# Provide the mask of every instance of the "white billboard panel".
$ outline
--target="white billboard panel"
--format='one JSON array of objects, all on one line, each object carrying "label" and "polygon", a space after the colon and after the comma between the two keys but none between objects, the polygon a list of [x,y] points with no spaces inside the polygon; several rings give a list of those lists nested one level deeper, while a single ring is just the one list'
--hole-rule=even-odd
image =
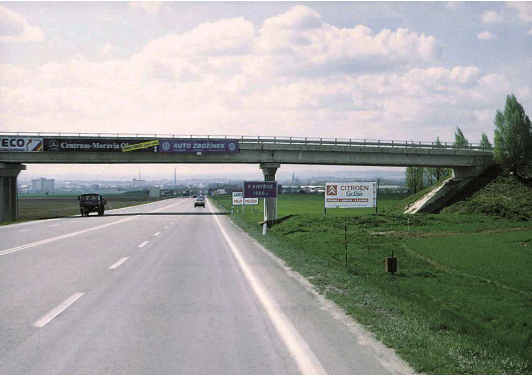
[{"label": "white billboard panel", "polygon": [[[232,195],[232,205],[235,206],[239,205],[243,205],[243,192],[233,192]],[[258,205],[259,203],[259,198],[245,198],[245,205]]]},{"label": "white billboard panel", "polygon": [[325,208],[376,208],[377,190],[376,182],[335,182],[333,183],[326,183],[325,196]]},{"label": "white billboard panel", "polygon": [[149,197],[152,198],[158,198],[161,196],[161,192],[160,187],[154,186],[153,186],[149,188]]},{"label": "white billboard panel", "polygon": [[43,138],[14,137],[10,136],[0,136],[0,151],[5,151],[28,152],[39,152],[43,151]]}]

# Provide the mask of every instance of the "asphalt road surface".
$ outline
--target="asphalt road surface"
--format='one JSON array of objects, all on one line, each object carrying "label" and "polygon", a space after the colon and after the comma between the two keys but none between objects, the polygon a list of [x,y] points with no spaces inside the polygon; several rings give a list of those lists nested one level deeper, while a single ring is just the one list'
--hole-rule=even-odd
[{"label": "asphalt road surface", "polygon": [[335,307],[313,292],[310,286],[238,229],[208,201],[205,208],[194,208],[192,199],[169,200],[107,212],[105,216],[74,217],[19,224],[0,227],[0,374],[350,374],[379,374],[412,372],[396,356],[369,337]]}]

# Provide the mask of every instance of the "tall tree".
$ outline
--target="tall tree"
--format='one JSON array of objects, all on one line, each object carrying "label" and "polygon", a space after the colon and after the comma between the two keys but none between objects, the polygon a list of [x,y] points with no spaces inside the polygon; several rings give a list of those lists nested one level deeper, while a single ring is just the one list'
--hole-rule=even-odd
[{"label": "tall tree", "polygon": [[484,131],[483,131],[481,140],[480,145],[483,148],[491,148],[492,146],[492,144],[490,143],[488,138]]},{"label": "tall tree", "polygon": [[407,167],[405,173],[405,183],[408,189],[412,193],[416,193],[424,188],[424,169],[426,168],[420,167]]},{"label": "tall tree", "polygon": [[[431,184],[439,181],[444,178],[448,177],[451,173],[451,169],[447,168],[429,167],[431,168],[427,168],[429,174],[428,179],[430,183]],[[438,135],[434,144],[437,147],[441,147],[441,142]]]},{"label": "tall tree", "polygon": [[463,133],[459,127],[457,127],[457,129],[455,133],[455,140],[454,145],[459,146],[468,146],[469,144],[469,142],[465,137]]},{"label": "tall tree", "polygon": [[504,111],[497,110],[495,118],[494,144],[494,156],[497,162],[512,171],[516,176],[524,166],[529,162],[532,155],[532,144],[531,123],[522,106],[517,100],[514,94],[507,95]]}]

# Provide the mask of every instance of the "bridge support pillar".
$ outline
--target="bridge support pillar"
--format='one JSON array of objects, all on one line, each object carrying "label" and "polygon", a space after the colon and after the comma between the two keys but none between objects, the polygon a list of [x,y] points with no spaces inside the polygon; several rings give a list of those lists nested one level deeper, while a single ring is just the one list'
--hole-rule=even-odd
[{"label": "bridge support pillar", "polygon": [[17,220],[18,216],[17,187],[17,177],[21,170],[25,170],[27,166],[17,163],[0,163],[0,222]]},{"label": "bridge support pillar", "polygon": [[[264,211],[264,219],[270,228],[274,224],[277,218],[277,205],[276,198],[265,198]],[[276,172],[280,165],[279,163],[261,163],[260,166],[263,172],[265,181],[275,181]]]},{"label": "bridge support pillar", "polygon": [[456,179],[469,179],[474,178],[481,174],[484,169],[485,168],[469,167],[456,167],[458,168],[453,168],[453,177]]}]

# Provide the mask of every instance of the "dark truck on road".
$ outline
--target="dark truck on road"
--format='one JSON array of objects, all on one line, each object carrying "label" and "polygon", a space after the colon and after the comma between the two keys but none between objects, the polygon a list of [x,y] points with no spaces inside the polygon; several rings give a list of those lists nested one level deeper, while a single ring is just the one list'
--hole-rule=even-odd
[{"label": "dark truck on road", "polygon": [[103,215],[105,210],[105,206],[107,203],[107,199],[98,194],[83,194],[77,197],[80,203],[80,211],[82,216],[88,216],[90,212],[97,212],[99,216]]}]

